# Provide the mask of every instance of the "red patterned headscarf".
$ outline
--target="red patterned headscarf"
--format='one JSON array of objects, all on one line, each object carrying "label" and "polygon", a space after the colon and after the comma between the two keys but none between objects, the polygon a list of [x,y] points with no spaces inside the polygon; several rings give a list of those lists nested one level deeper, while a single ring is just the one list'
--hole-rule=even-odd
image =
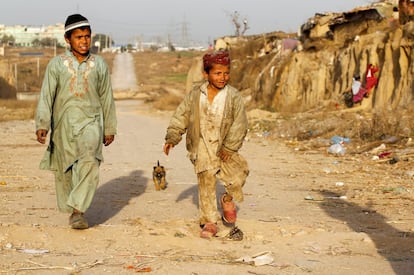
[{"label": "red patterned headscarf", "polygon": [[205,71],[207,71],[211,68],[213,64],[230,65],[230,57],[228,51],[226,51],[220,50],[222,51],[217,51],[206,53],[203,57],[203,66]]}]

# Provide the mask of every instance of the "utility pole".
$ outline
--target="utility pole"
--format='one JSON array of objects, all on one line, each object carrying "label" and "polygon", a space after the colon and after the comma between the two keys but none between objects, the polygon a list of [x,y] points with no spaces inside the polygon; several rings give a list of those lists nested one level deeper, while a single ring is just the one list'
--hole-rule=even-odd
[{"label": "utility pole", "polygon": [[17,71],[18,71],[17,67],[17,63],[13,64],[16,66],[14,66],[15,72],[15,83],[16,93],[18,90],[18,75]]},{"label": "utility pole", "polygon": [[189,45],[188,31],[187,27],[187,23],[184,17],[184,20],[182,24],[182,46],[184,47],[188,47]]},{"label": "utility pole", "polygon": [[37,61],[37,76],[39,79],[40,73],[40,59],[38,56]]}]

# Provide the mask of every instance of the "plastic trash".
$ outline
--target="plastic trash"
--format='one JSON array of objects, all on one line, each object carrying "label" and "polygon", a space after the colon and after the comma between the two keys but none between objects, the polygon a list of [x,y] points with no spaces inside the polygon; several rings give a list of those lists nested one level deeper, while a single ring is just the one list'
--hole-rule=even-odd
[{"label": "plastic trash", "polygon": [[271,133],[267,131],[263,132],[262,135],[263,137],[267,137],[271,135]]},{"label": "plastic trash", "polygon": [[410,170],[406,172],[406,175],[411,178],[414,177],[414,170]]},{"label": "plastic trash", "polygon": [[337,155],[345,155],[346,151],[346,150],[341,144],[337,143],[332,145],[328,148],[328,153],[334,154]]},{"label": "plastic trash", "polygon": [[314,200],[314,198],[312,196],[308,195],[307,196],[306,195],[304,199],[307,200]]},{"label": "plastic trash", "polygon": [[274,259],[271,255],[271,252],[267,251],[265,251],[252,256],[244,256],[235,260],[236,262],[240,262],[252,265],[257,266],[267,265],[273,263]]},{"label": "plastic trash", "polygon": [[44,254],[49,253],[49,250],[45,249],[18,249],[17,251],[24,253],[31,254]]},{"label": "plastic trash", "polygon": [[370,152],[371,154],[375,154],[376,155],[381,152],[385,150],[386,149],[386,145],[383,143],[377,147],[373,148]]},{"label": "plastic trash", "polygon": [[335,136],[331,137],[331,143],[334,144],[340,144],[349,143],[350,141],[350,139],[345,137],[338,136]]},{"label": "plastic trash", "polygon": [[329,199],[334,199],[337,200],[335,199],[342,200],[347,200],[347,196],[343,195],[344,196],[329,196],[324,198]]},{"label": "plastic trash", "polygon": [[257,256],[253,258],[255,267],[256,266],[260,266],[269,264],[273,263],[274,259],[273,258],[270,254],[271,253],[265,253],[265,254]]},{"label": "plastic trash", "polygon": [[384,158],[391,155],[393,153],[391,152],[385,151],[387,152],[383,152],[378,155],[378,157],[381,158],[379,159]]}]

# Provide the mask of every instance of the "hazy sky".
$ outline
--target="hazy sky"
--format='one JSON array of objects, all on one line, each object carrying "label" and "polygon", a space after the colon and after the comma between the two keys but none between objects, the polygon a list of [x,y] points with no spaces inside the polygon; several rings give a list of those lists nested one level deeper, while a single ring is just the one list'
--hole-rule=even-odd
[{"label": "hazy sky", "polygon": [[248,22],[249,28],[245,35],[276,31],[295,32],[305,21],[319,12],[337,12],[348,11],[356,7],[369,5],[374,0],[220,0],[210,0],[206,1],[192,0],[86,0],[79,1],[69,0],[3,0],[0,7],[0,24],[9,25],[34,25],[38,26],[63,23],[68,15],[74,13],[80,13],[89,19],[94,33],[103,33],[111,35],[116,43],[134,43],[138,37],[147,42],[159,37],[165,40],[169,37],[173,42],[194,41],[206,45],[217,37],[234,34],[235,27],[231,22],[231,15],[237,10],[241,22],[245,17]]}]

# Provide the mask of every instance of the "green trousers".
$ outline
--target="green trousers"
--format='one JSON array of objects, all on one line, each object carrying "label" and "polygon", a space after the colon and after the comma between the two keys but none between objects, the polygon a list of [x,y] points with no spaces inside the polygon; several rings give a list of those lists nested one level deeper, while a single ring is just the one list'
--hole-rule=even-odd
[{"label": "green trousers", "polygon": [[97,151],[100,146],[102,146],[102,137],[97,121],[96,121],[84,127],[74,138],[77,158],[73,164],[68,168],[60,167],[55,172],[55,181],[58,209],[63,212],[71,212],[75,209],[81,212],[85,212],[89,207],[95,194],[99,181],[99,171],[100,161],[97,157]]},{"label": "green trousers", "polygon": [[99,181],[99,162],[95,157],[87,159],[83,158],[75,162],[70,169],[65,172],[55,172],[55,181],[58,209],[63,212],[71,212],[75,209],[81,212],[85,212],[89,207],[95,194]]}]

